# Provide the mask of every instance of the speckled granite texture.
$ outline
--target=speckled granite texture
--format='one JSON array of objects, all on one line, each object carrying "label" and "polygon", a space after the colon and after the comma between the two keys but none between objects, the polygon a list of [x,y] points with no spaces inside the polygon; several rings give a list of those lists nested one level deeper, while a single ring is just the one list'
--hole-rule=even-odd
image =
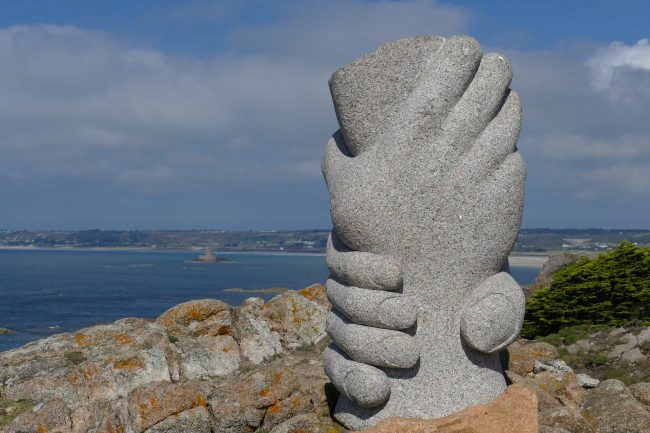
[{"label": "speckled granite texture", "polygon": [[455,36],[448,39],[427,36],[394,41],[334,72],[329,83],[340,127],[328,143],[322,166],[328,187],[333,231],[328,247],[328,296],[334,307],[326,326],[335,343],[324,354],[324,366],[329,377],[342,394],[334,415],[350,429],[363,429],[389,417],[438,418],[496,398],[506,387],[497,352],[515,338],[523,322],[524,298],[520,288],[507,272],[507,257],[515,243],[522,213],[526,169],[516,145],[520,127],[521,112],[518,95],[509,89],[512,73],[510,62],[499,54],[483,54],[477,41],[467,36]]}]

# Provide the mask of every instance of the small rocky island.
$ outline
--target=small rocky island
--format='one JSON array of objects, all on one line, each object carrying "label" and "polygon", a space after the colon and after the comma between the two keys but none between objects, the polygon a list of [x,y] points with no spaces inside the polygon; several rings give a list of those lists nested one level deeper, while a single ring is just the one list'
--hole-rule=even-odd
[{"label": "small rocky island", "polygon": [[204,251],[204,254],[200,255],[191,261],[193,263],[217,263],[228,262],[232,260],[216,256],[211,250],[206,248]]}]

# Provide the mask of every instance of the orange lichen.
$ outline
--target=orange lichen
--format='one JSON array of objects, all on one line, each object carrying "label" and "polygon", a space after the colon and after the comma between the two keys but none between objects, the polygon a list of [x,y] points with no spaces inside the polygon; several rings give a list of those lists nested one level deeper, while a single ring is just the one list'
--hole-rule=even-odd
[{"label": "orange lichen", "polygon": [[297,396],[296,396],[292,398],[291,402],[291,406],[293,410],[295,410],[299,407],[300,403],[300,398]]},{"label": "orange lichen", "polygon": [[122,333],[120,333],[113,336],[113,338],[119,343],[125,345],[136,345],[136,341],[131,337],[129,335]]},{"label": "orange lichen", "polygon": [[44,424],[39,424],[37,427],[37,432],[40,433],[46,433],[50,430],[43,425]]},{"label": "orange lichen", "polygon": [[148,405],[145,403],[140,403],[139,406],[139,415],[142,421],[142,422],[146,422],[147,418],[147,416],[146,416],[149,409]]},{"label": "orange lichen", "polygon": [[113,363],[114,369],[125,370],[134,370],[139,369],[144,367],[144,362],[139,356],[135,356],[127,359],[118,360]]},{"label": "orange lichen", "polygon": [[302,320],[299,316],[298,313],[298,307],[296,302],[295,299],[291,299],[292,307],[293,319],[294,325],[298,327],[302,324]]},{"label": "orange lichen", "polygon": [[199,307],[192,307],[187,310],[187,314],[192,320],[199,321],[203,321],[205,318],[205,312]]},{"label": "orange lichen", "polygon": [[279,401],[274,404],[267,409],[267,412],[274,415],[279,413],[281,409],[281,402]]},{"label": "orange lichen", "polygon": [[216,332],[216,335],[230,335],[231,333],[231,327],[227,325],[223,325],[219,327]]},{"label": "orange lichen", "polygon": [[207,407],[207,401],[205,397],[202,393],[198,393],[200,394],[197,394],[195,402],[196,402],[196,406]]},{"label": "orange lichen", "polygon": [[273,373],[273,381],[274,385],[279,385],[282,379],[282,372],[277,370]]},{"label": "orange lichen", "polygon": [[225,346],[227,347],[225,347],[221,350],[226,353],[228,353],[230,351],[229,347]]},{"label": "orange lichen", "polygon": [[89,344],[87,340],[87,336],[86,335],[81,333],[77,333],[76,335],[75,333],[75,341],[77,345],[81,347],[86,346]]},{"label": "orange lichen", "polygon": [[302,296],[312,301],[318,301],[323,295],[326,289],[322,285],[318,284],[313,285],[302,289],[297,292]]},{"label": "orange lichen", "polygon": [[266,387],[259,392],[259,396],[261,397],[265,397],[269,395],[270,392],[268,388]]}]

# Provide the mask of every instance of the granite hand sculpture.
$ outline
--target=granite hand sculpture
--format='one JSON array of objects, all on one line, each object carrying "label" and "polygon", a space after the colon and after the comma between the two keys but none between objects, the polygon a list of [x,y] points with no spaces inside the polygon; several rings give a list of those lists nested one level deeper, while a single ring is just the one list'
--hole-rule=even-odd
[{"label": "granite hand sculpture", "polygon": [[522,114],[517,94],[509,89],[512,73],[510,62],[499,54],[483,54],[477,42],[468,36],[418,37],[392,42],[336,71],[330,79],[330,88],[340,128],[328,142],[322,163],[328,189],[333,229],[328,245],[328,263],[331,274],[326,287],[333,307],[326,326],[334,342],[324,353],[324,369],[341,394],[334,415],[350,429],[362,429],[390,416],[436,418],[494,399],[507,388],[497,352],[515,339],[524,317],[524,295],[507,271],[507,258],[517,238],[523,206],[526,167],[516,147]]}]

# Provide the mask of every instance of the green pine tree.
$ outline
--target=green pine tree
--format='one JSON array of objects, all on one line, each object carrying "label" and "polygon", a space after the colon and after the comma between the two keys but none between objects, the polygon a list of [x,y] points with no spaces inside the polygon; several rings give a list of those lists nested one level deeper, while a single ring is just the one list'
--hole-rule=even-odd
[{"label": "green pine tree", "polygon": [[618,326],[624,325],[633,321],[650,324],[650,248],[640,247],[624,240],[615,250],[606,253],[593,260],[585,258],[560,270],[554,274],[550,287],[535,292],[526,305],[526,316],[521,335],[527,338],[554,333],[565,327],[584,324]]}]

